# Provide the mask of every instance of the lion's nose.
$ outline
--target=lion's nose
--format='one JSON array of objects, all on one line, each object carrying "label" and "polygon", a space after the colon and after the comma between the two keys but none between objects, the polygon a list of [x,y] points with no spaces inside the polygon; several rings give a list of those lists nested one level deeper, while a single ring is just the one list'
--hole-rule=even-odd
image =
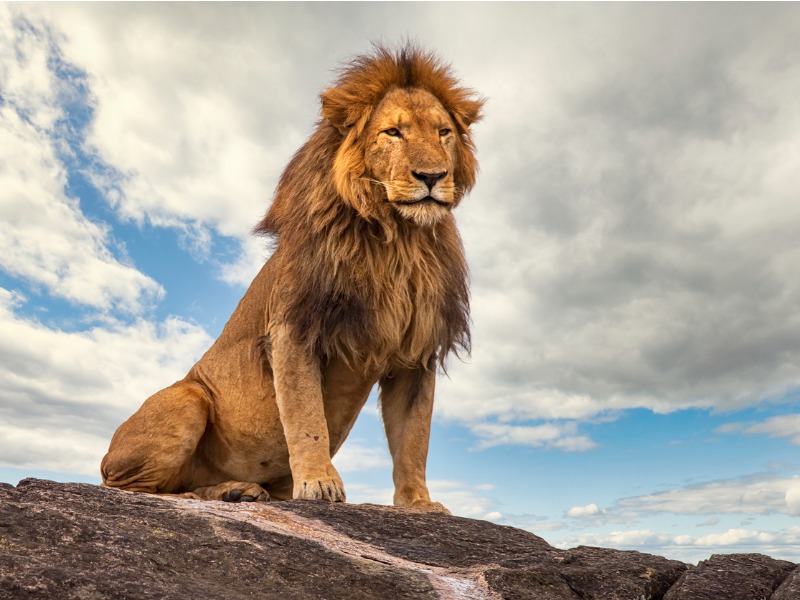
[{"label": "lion's nose", "polygon": [[428,189],[431,190],[438,181],[443,178],[447,175],[447,171],[433,173],[427,172],[419,172],[413,171],[412,173],[415,178],[423,182],[427,185]]}]

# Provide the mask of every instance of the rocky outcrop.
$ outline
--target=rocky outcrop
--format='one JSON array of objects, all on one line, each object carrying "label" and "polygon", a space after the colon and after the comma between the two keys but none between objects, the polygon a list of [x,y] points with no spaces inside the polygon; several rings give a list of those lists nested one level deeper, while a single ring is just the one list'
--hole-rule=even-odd
[{"label": "rocky outcrop", "polygon": [[82,484],[62,484],[28,478],[15,487],[0,483],[0,598],[45,598],[68,599],[121,598],[226,599],[249,598],[314,599],[493,598],[559,600],[589,600],[800,599],[800,573],[794,564],[759,555],[717,555],[695,567],[643,553],[584,547],[563,551],[528,532],[483,521],[369,505],[332,504],[308,501],[232,504],[133,494]]}]

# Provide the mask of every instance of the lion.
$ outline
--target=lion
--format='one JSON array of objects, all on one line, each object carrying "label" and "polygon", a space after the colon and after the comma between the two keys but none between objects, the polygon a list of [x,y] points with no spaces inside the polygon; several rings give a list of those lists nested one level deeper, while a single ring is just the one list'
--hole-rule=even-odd
[{"label": "lion", "polygon": [[233,502],[299,499],[346,501],[345,488],[331,460],[344,442],[376,382],[379,387],[379,405],[393,465],[394,505],[422,510],[448,512],[442,504],[431,501],[425,479],[436,375],[449,353],[470,352],[468,273],[462,245],[452,212],[475,183],[478,166],[470,127],[481,118],[484,100],[457,82],[448,65],[411,44],[393,51],[378,45],[370,55],[360,56],[344,67],[334,85],[321,93],[321,116],[312,135],[293,157],[279,180],[273,202],[253,233],[271,236],[275,249],[253,281],[218,338],[182,380],[152,395],[114,434],[100,468],[104,485],[125,490]]}]

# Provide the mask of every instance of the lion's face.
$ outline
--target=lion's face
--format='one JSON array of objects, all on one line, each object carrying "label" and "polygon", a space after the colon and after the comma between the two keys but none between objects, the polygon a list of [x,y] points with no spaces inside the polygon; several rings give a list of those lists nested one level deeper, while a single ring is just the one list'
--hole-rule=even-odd
[{"label": "lion's face", "polygon": [[388,92],[377,106],[364,132],[365,149],[364,158],[366,177],[383,187],[385,194],[383,201],[388,201],[403,217],[423,226],[433,225],[456,204],[456,188],[454,181],[456,154],[456,128],[450,116],[435,96],[426,90],[414,88],[396,89]]},{"label": "lion's face", "polygon": [[[470,126],[480,119],[484,101],[471,90],[460,86],[450,70],[433,56],[409,47],[394,54],[380,47],[375,56],[357,59],[343,71],[335,85],[321,93],[322,117],[313,152],[315,157],[330,156],[331,143],[337,144],[331,174],[338,198],[367,220],[384,224],[387,232],[396,225],[395,215],[421,226],[432,226],[444,219],[474,185],[478,168]],[[278,231],[278,224],[271,222],[265,230]],[[272,222],[281,215],[275,209]],[[313,176],[325,175],[314,171]]]}]

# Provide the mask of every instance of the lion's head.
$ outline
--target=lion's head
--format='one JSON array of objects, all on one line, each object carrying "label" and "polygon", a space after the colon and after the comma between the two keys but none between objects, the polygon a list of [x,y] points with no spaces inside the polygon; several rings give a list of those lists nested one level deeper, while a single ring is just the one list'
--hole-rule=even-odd
[{"label": "lion's head", "polygon": [[380,216],[388,206],[407,219],[423,226],[435,224],[454,207],[475,183],[477,166],[469,127],[481,117],[482,101],[470,90],[459,86],[447,67],[442,65],[431,55],[409,46],[394,54],[379,45],[374,55],[356,59],[341,74],[335,86],[321,93],[323,118],[335,127],[341,136],[333,168],[336,188],[340,196],[366,218]]}]

